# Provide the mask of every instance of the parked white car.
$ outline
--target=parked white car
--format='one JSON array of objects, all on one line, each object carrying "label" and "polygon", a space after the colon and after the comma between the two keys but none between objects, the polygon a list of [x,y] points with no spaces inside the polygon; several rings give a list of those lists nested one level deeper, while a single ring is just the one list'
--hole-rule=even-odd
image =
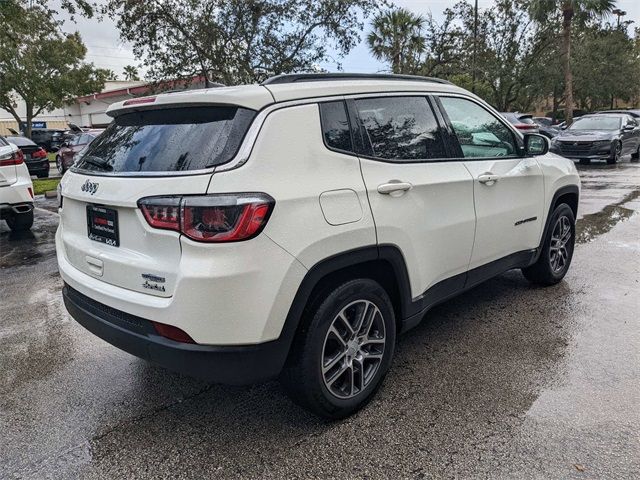
[{"label": "parked white car", "polygon": [[32,181],[21,150],[15,145],[0,136],[0,220],[5,220],[12,231],[25,231],[30,229],[33,223],[33,201],[34,197]]},{"label": "parked white car", "polygon": [[520,268],[530,281],[544,285],[556,284],[565,276],[572,258],[580,182],[573,162],[548,152],[548,140],[537,134],[522,135],[484,101],[466,91],[441,80],[389,75],[310,74],[278,76],[256,85],[181,92],[128,100],[108,108],[114,122],[85,151],[62,180],[61,222],[55,239],[67,310],[87,329],[121,349],[177,371],[223,383],[244,384],[279,377],[296,402],[327,418],[345,417],[363,406],[379,387],[391,364],[397,335],[417,325],[431,307],[509,269]]}]

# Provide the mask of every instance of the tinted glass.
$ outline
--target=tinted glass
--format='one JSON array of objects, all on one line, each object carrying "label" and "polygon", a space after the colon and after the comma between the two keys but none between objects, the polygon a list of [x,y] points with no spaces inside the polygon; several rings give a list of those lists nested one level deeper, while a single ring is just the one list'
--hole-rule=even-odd
[{"label": "tinted glass", "polygon": [[128,113],[117,117],[104,132],[91,143],[76,164],[77,169],[115,173],[122,172],[153,172],[198,170],[226,163],[234,157],[255,114],[253,110],[236,107],[192,107],[157,110],[151,110]]},{"label": "tinted glass", "polygon": [[442,132],[430,106],[425,97],[385,97],[381,98],[356,100],[355,102],[359,117],[364,130],[365,143],[370,151],[371,156],[382,159],[393,160],[398,162],[444,158],[447,156],[444,146]]},{"label": "tinted glass", "polygon": [[26,146],[36,146],[36,143],[35,143],[31,140],[25,137],[13,136],[7,137],[7,139],[10,143],[11,143],[19,147]]},{"label": "tinted glass", "polygon": [[1,136],[0,139],[0,146],[7,146],[8,144]]},{"label": "tinted glass", "polygon": [[336,102],[320,103],[321,118],[323,135],[327,146],[331,148],[348,151],[353,151],[350,130],[350,126],[348,120],[345,103],[341,100]]},{"label": "tinted glass", "polygon": [[598,116],[582,117],[575,120],[573,124],[568,128],[571,130],[617,130],[621,128],[621,117],[607,116],[601,115],[603,116]]},{"label": "tinted glass", "polygon": [[517,152],[514,134],[501,121],[487,110],[472,101],[455,97],[440,97],[442,104],[451,122],[453,129],[460,144],[464,158],[485,158],[515,156]]}]

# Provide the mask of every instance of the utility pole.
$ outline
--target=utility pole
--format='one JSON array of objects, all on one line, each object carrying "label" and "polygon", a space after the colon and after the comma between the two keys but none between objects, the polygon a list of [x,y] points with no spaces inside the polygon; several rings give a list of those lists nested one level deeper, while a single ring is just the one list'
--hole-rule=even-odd
[{"label": "utility pole", "polygon": [[620,28],[621,18],[627,14],[627,12],[620,9],[614,9],[611,13],[617,16],[617,28]]},{"label": "utility pole", "polygon": [[477,40],[478,18],[478,0],[475,0],[474,13],[473,41],[473,46],[472,69],[472,92],[476,94],[476,68],[477,46]]}]

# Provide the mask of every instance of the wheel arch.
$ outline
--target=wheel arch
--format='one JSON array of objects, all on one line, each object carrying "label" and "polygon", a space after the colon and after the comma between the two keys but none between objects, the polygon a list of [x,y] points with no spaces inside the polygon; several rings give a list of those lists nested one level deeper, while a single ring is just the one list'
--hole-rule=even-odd
[{"label": "wheel arch", "polygon": [[542,236],[537,250],[538,251],[533,262],[534,264],[537,260],[541,252],[544,241],[548,233],[548,229],[550,228],[550,222],[554,211],[560,204],[565,203],[572,209],[575,218],[577,218],[580,190],[578,186],[571,184],[573,185],[568,185],[558,188],[554,194],[550,203],[546,218]]},{"label": "wheel arch", "polygon": [[368,278],[378,282],[390,297],[394,309],[397,331],[402,331],[403,320],[411,314],[411,294],[408,274],[404,258],[398,247],[389,245],[377,246],[373,245],[352,250],[335,255],[320,261],[307,272],[300,285],[287,315],[280,339],[284,341],[286,346],[287,358],[291,357],[297,337],[305,332],[305,314],[308,309],[314,307],[325,292],[343,282],[356,278]]}]

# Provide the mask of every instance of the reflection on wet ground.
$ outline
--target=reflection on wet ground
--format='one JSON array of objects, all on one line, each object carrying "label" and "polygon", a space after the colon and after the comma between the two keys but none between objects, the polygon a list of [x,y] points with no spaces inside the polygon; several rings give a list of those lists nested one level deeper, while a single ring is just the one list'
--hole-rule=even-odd
[{"label": "reflection on wet ground", "polygon": [[629,193],[621,200],[612,204],[607,205],[599,212],[584,215],[577,223],[576,228],[576,242],[580,244],[588,242],[592,240],[597,236],[601,235],[609,231],[618,223],[627,219],[636,212],[634,209],[626,208],[625,205],[632,202],[640,197],[640,188]]},{"label": "reflection on wet ground", "polygon": [[0,478],[203,478],[637,478],[640,467],[638,445],[640,390],[640,327],[638,323],[640,268],[640,214],[640,167],[626,163],[610,167],[579,167],[584,181],[574,263],[565,282],[550,288],[531,287],[517,270],[506,273],[432,310],[422,324],[400,339],[393,367],[381,391],[369,407],[350,419],[334,423],[323,423],[289,402],[276,382],[245,388],[217,386],[174,374],[121,352],[85,331],[64,312],[53,248],[56,215],[38,210],[32,238],[12,239],[3,225],[0,230]]}]

